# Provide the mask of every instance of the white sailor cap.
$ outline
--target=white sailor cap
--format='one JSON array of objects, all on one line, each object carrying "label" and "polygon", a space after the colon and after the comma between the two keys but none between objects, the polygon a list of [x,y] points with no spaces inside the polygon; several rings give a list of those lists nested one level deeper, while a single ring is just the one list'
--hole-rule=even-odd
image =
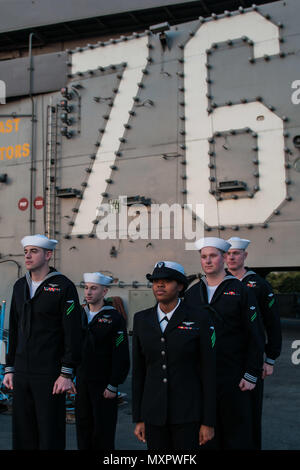
[{"label": "white sailor cap", "polygon": [[227,252],[230,248],[230,244],[229,242],[217,237],[205,237],[196,241],[195,244],[196,249],[200,251],[202,248],[207,247],[214,247],[224,252]]},{"label": "white sailor cap", "polygon": [[245,250],[248,246],[250,242],[250,240],[244,239],[242,239],[238,237],[231,237],[231,238],[227,240],[231,245],[230,249],[240,249]]},{"label": "white sailor cap", "polygon": [[54,250],[58,242],[57,240],[51,239],[50,239],[44,235],[39,234],[26,236],[22,238],[21,243],[25,249],[26,246],[33,246],[43,248],[49,250]]},{"label": "white sailor cap", "polygon": [[109,276],[103,275],[102,273],[98,272],[93,272],[91,273],[85,273],[83,274],[84,282],[88,283],[99,284],[105,286],[107,286],[111,284],[113,280],[113,278]]}]

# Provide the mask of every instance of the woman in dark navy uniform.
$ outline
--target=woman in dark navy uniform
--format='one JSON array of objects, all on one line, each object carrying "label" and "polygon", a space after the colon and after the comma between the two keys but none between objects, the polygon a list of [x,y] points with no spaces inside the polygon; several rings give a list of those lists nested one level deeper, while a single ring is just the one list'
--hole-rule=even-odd
[{"label": "woman in dark navy uniform", "polygon": [[104,298],[112,279],[100,273],[84,273],[86,305],[83,309],[84,344],[81,364],[78,369],[76,386],[77,390],[75,411],[76,415],[77,441],[79,450],[114,450],[114,444],[117,419],[117,399],[118,385],[124,382],[129,370],[129,354],[128,341],[125,321],[121,314],[113,307],[107,304]]},{"label": "woman in dark navy uniform", "polygon": [[157,263],[152,274],[146,277],[153,282],[153,292],[158,303],[153,307],[136,313],[134,317],[133,340],[133,420],[136,424],[135,434],[140,441],[147,442],[148,450],[195,450],[213,438],[215,419],[216,360],[215,355],[215,332],[208,313],[204,308],[200,315],[198,309],[187,307],[179,297],[187,286],[187,280],[182,266],[174,262],[167,261]]}]

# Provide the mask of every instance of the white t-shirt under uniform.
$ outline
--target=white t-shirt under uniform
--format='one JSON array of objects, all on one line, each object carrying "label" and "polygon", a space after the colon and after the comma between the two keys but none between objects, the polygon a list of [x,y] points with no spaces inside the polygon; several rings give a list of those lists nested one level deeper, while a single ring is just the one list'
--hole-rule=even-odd
[{"label": "white t-shirt under uniform", "polygon": [[208,303],[210,303],[213,296],[218,286],[219,285],[213,286],[208,286],[207,284],[207,291],[208,299]]},{"label": "white t-shirt under uniform", "polygon": [[31,281],[30,295],[31,299],[35,294],[36,291],[39,286],[43,281],[43,280],[41,281]]}]

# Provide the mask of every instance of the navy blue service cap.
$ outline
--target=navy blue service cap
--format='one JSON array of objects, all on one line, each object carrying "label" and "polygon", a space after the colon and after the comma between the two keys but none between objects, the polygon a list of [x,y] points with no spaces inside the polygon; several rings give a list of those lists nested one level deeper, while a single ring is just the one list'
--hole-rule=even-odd
[{"label": "navy blue service cap", "polygon": [[188,282],[187,277],[186,277],[183,266],[181,264],[171,261],[160,261],[155,264],[152,274],[147,274],[146,277],[151,282],[156,279],[166,279],[175,280],[181,283],[187,288]]}]

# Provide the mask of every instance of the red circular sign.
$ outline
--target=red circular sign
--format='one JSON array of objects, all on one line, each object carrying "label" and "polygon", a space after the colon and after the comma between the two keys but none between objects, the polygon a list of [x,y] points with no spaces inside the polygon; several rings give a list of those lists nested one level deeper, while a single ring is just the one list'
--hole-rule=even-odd
[{"label": "red circular sign", "polygon": [[29,204],[28,200],[25,198],[21,198],[18,203],[18,206],[19,210],[24,211],[28,208]]},{"label": "red circular sign", "polygon": [[44,199],[41,197],[36,197],[34,200],[34,205],[35,209],[42,209],[44,206]]}]

